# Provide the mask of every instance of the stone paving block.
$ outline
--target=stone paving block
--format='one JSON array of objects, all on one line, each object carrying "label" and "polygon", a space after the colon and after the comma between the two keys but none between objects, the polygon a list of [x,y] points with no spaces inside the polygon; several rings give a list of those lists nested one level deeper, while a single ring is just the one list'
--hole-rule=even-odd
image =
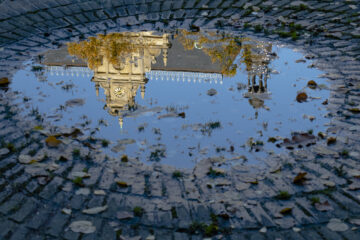
[{"label": "stone paving block", "polygon": [[29,230],[24,226],[20,226],[20,227],[16,229],[10,238],[10,240],[21,240],[26,239],[29,234]]},{"label": "stone paving block", "polygon": [[46,186],[39,195],[41,197],[48,200],[54,196],[54,194],[58,192],[59,191],[59,187],[62,185],[63,181],[63,179],[59,177],[55,177],[51,182],[46,185]]},{"label": "stone paving block", "polygon": [[337,233],[328,229],[326,226],[316,226],[314,228],[317,233],[323,237],[323,239],[330,240],[338,240],[343,238]]},{"label": "stone paving block", "polygon": [[0,237],[3,239],[5,239],[5,237],[10,235],[13,228],[15,228],[15,223],[14,223],[11,221],[7,220],[3,218],[0,218],[0,229],[1,229],[0,233]]},{"label": "stone paving block", "polygon": [[64,214],[59,211],[51,218],[46,227],[46,233],[50,235],[55,237],[59,236],[63,229],[67,223],[70,217],[70,216]]},{"label": "stone paving block", "polygon": [[272,219],[264,210],[260,205],[256,205],[249,208],[250,212],[253,214],[260,225],[270,227],[274,227],[275,225],[275,224]]},{"label": "stone paving block", "polygon": [[47,223],[48,218],[49,218],[53,211],[51,208],[51,206],[45,206],[43,205],[39,207],[36,212],[31,215],[32,216],[31,220],[27,221],[25,224],[27,227],[32,229],[37,230],[43,225]]},{"label": "stone paving block", "polygon": [[25,200],[27,201],[21,206],[20,210],[18,210],[8,218],[12,219],[18,223],[19,223],[23,222],[25,218],[26,218],[36,209],[37,205],[37,203],[33,200],[30,198]]},{"label": "stone paving block", "polygon": [[239,218],[240,225],[241,223],[240,227],[249,229],[250,228],[254,228],[259,226],[254,218],[251,217],[248,212],[244,207],[236,207],[236,211],[235,215],[238,220]]},{"label": "stone paving block", "polygon": [[331,194],[331,198],[333,198],[338,204],[342,205],[346,209],[351,211],[351,214],[357,215],[355,214],[360,214],[360,204],[350,199],[342,194],[338,192],[334,192]]},{"label": "stone paving block", "polygon": [[19,206],[25,197],[22,193],[16,193],[7,201],[0,206],[0,213],[6,215],[13,210]]}]

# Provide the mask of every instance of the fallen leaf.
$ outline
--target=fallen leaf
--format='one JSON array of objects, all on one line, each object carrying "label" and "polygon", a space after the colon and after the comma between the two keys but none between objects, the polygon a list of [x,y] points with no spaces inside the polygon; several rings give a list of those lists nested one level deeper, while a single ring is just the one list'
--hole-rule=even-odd
[{"label": "fallen leaf", "polygon": [[81,106],[85,104],[85,100],[83,99],[73,99],[66,101],[65,104],[67,107]]},{"label": "fallen leaf", "polygon": [[349,222],[353,224],[358,225],[360,226],[360,219],[350,219],[350,221]]},{"label": "fallen leaf", "polygon": [[302,92],[298,94],[296,98],[296,100],[300,103],[305,102],[306,101],[308,97],[306,93],[304,92]]},{"label": "fallen leaf", "polygon": [[52,147],[56,147],[62,143],[60,140],[56,139],[56,137],[54,136],[48,136],[50,137],[46,138],[45,143],[46,141],[47,146]]},{"label": "fallen leaf", "polygon": [[330,219],[329,223],[327,224],[327,228],[328,228],[333,231],[338,232],[343,232],[348,230],[349,229],[348,225],[343,222],[339,219],[333,218],[334,219]]},{"label": "fallen leaf", "polygon": [[216,95],[217,93],[216,89],[211,88],[211,90],[210,88],[207,92],[207,95],[212,96]]},{"label": "fallen leaf", "polygon": [[354,182],[348,186],[348,189],[352,191],[355,191],[360,189],[360,182]]},{"label": "fallen leaf", "polygon": [[297,185],[301,185],[307,180],[305,176],[308,174],[305,172],[301,172],[293,179],[293,183]]},{"label": "fallen leaf", "polygon": [[360,113],[360,109],[358,108],[352,108],[348,110],[351,111],[351,112],[356,114]]},{"label": "fallen leaf", "polygon": [[10,83],[9,79],[5,77],[1,78],[0,79],[0,85],[6,85]]},{"label": "fallen leaf", "polygon": [[290,207],[289,207],[282,209],[280,212],[281,214],[286,215],[291,213],[292,212],[292,208]]},{"label": "fallen leaf", "polygon": [[322,212],[329,211],[333,210],[333,208],[328,201],[323,201],[325,202],[315,203],[315,207],[317,210]]},{"label": "fallen leaf", "polygon": [[105,206],[97,207],[86,209],[82,211],[83,213],[92,215],[93,214],[97,214],[102,212],[106,210],[108,207],[106,204]]},{"label": "fallen leaf", "polygon": [[76,128],[74,129],[69,133],[63,133],[62,135],[66,137],[70,137],[75,138],[80,135],[84,135],[83,134],[80,129]]},{"label": "fallen leaf", "polygon": [[336,143],[336,137],[329,137],[327,140],[327,145],[331,145]]},{"label": "fallen leaf", "polygon": [[123,188],[127,188],[129,185],[125,182],[121,181],[117,181],[119,182],[116,182],[119,187]]}]

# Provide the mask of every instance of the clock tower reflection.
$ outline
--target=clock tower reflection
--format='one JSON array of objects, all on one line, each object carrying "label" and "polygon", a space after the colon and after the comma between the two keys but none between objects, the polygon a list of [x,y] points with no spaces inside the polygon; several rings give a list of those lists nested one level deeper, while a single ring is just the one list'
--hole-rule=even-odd
[{"label": "clock tower reflection", "polygon": [[[89,62],[89,58],[87,55],[88,66],[94,71],[94,75],[91,81],[95,83],[96,95],[99,96],[99,89],[103,88],[106,99],[106,103],[104,107],[111,115],[119,117],[119,124],[122,129],[123,125],[123,118],[124,112],[136,110],[137,106],[135,99],[136,93],[140,87],[141,97],[145,98],[145,86],[148,80],[144,75],[151,70],[151,66],[156,63],[156,58],[162,54],[164,67],[167,63],[167,53],[169,46],[169,38],[168,34],[156,35],[151,32],[140,32],[138,33],[116,33],[112,36],[111,34],[94,40],[101,42],[94,44],[96,48],[99,47],[97,58]],[[81,57],[81,53],[77,50],[78,45],[69,45],[69,53],[76,55]],[[113,51],[121,50],[121,46],[125,49],[114,54]]]}]

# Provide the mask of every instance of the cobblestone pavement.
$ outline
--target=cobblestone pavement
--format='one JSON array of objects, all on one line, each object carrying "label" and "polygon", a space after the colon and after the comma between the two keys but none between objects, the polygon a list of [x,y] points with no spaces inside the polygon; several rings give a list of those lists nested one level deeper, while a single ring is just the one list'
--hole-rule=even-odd
[{"label": "cobblestone pavement", "polygon": [[[174,174],[175,169],[160,164],[148,166],[133,159],[112,159],[99,152],[100,144],[88,138],[75,139],[56,148],[48,148],[45,143],[45,136],[35,127],[44,124],[36,112],[25,118],[20,111],[26,106],[21,95],[10,91],[2,91],[0,97],[0,239],[205,239],[314,239],[360,239],[360,116],[359,112],[360,96],[360,1],[294,1],[196,0],[156,1],[144,0],[92,1],[70,0],[2,0],[0,4],[0,77],[11,77],[20,67],[22,62],[47,49],[56,48],[67,41],[75,41],[100,33],[129,30],[163,30],[181,27],[223,28],[235,31],[244,31],[256,38],[274,41],[302,51],[308,59],[315,59],[314,66],[324,71],[331,82],[331,96],[327,104],[330,121],[327,132],[336,134],[336,142],[328,145],[326,139],[306,148],[285,152],[265,160],[268,165],[266,169],[234,168],[225,172],[209,171],[213,163],[209,160],[202,161],[192,170]],[[294,184],[293,179],[301,172],[307,172],[305,183],[301,185]],[[76,227],[77,221],[89,221],[81,223],[88,226]],[[30,164],[33,158],[42,163]],[[88,147],[91,140],[94,147]]]}]

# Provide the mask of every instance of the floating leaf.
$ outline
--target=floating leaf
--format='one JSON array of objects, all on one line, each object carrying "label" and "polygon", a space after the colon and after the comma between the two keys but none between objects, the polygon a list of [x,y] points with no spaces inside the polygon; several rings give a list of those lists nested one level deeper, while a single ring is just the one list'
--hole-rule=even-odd
[{"label": "floating leaf", "polygon": [[335,144],[336,142],[336,137],[329,137],[327,140],[327,145]]},{"label": "floating leaf", "polygon": [[356,114],[360,113],[360,109],[358,108],[352,108],[348,110],[351,111],[351,112]]},{"label": "floating leaf", "polygon": [[307,86],[312,89],[316,89],[317,85],[317,84],[314,80],[310,80],[309,82],[308,80]]},{"label": "floating leaf", "polygon": [[33,164],[39,162],[37,160],[33,159],[29,162],[29,164]]},{"label": "floating leaf", "polygon": [[62,135],[66,137],[70,137],[75,138],[80,135],[83,135],[81,131],[82,130],[80,130],[77,128],[73,129],[70,133],[63,133]]},{"label": "floating leaf", "polygon": [[315,208],[319,211],[326,212],[324,211],[329,211],[333,210],[333,208],[328,201],[324,201],[324,202],[315,203]]},{"label": "floating leaf", "polygon": [[42,130],[45,129],[41,126],[36,126],[32,129],[37,130]]},{"label": "floating leaf", "polygon": [[217,90],[212,88],[207,91],[207,95],[212,96],[216,95],[217,94]]},{"label": "floating leaf", "polygon": [[185,112],[182,112],[178,114],[179,117],[184,118],[185,118],[186,115]]},{"label": "floating leaf", "polygon": [[56,147],[62,143],[60,140],[56,139],[56,137],[54,136],[49,136],[45,141],[48,146],[51,147]]},{"label": "floating leaf", "polygon": [[69,107],[81,106],[85,104],[85,100],[83,99],[70,99],[72,100],[67,100],[65,103],[66,106]]},{"label": "floating leaf", "polygon": [[293,183],[299,185],[301,185],[307,180],[305,176],[308,174],[305,172],[299,172],[301,173],[297,173],[299,174],[294,178]]},{"label": "floating leaf", "polygon": [[292,208],[290,207],[289,207],[282,209],[280,212],[281,214],[286,215],[290,214],[292,212]]},{"label": "floating leaf", "polygon": [[304,92],[302,92],[298,94],[296,98],[296,100],[300,103],[305,102],[306,101],[308,97],[306,93]]},{"label": "floating leaf", "polygon": [[0,79],[0,85],[6,85],[10,83],[9,79],[5,77],[1,78]]},{"label": "floating leaf", "polygon": [[116,182],[119,187],[123,188],[127,188],[129,185],[125,182],[121,181],[117,181],[119,182]]}]

